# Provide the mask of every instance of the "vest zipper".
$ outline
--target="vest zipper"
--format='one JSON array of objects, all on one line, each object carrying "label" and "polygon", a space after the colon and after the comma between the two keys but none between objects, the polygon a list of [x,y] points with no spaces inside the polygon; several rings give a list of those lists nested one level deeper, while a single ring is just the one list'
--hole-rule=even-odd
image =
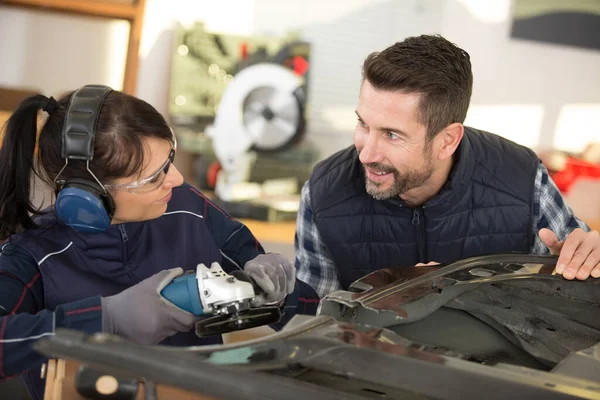
[{"label": "vest zipper", "polygon": [[124,268],[127,272],[129,272],[128,263],[128,251],[127,247],[128,237],[125,227],[121,223],[118,227],[122,240],[122,257]]},{"label": "vest zipper", "polygon": [[412,224],[415,225],[417,237],[417,243],[419,258],[419,262],[428,262],[426,259],[426,248],[425,250],[426,245],[425,230],[424,224],[422,221],[423,212],[422,208],[418,208],[413,210]]}]

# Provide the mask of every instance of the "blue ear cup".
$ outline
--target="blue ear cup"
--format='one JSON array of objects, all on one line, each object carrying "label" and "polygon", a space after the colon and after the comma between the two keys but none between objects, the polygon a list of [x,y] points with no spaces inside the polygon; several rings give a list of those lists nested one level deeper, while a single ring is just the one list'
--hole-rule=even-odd
[{"label": "blue ear cup", "polygon": [[103,190],[90,182],[82,179],[74,179],[66,182],[64,186],[58,193],[55,205],[56,214],[63,223],[77,231],[88,233],[98,233],[106,231],[110,226],[112,217],[114,213],[114,203],[109,194],[105,194]]},{"label": "blue ear cup", "polygon": [[[77,90],[72,94],[66,111],[62,134],[61,158],[65,159],[65,164],[54,179],[57,191],[56,196],[55,211],[58,218],[66,225],[77,231],[91,233],[104,232],[109,228],[114,214],[115,206],[113,199],[90,169],[89,164],[93,158],[95,136],[100,112],[105,100],[112,90],[110,87],[102,85],[87,85]],[[70,160],[78,160],[85,161],[89,177],[85,179],[72,177],[65,180],[58,180],[63,171],[68,165]]]}]

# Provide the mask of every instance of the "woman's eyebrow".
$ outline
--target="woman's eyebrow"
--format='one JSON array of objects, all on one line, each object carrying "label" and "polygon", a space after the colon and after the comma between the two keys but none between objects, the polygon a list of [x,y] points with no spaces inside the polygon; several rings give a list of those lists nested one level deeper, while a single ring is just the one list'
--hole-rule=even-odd
[{"label": "woman's eyebrow", "polygon": [[[161,159],[160,164],[157,163],[154,167],[150,168],[150,166],[143,167],[140,172],[141,174],[140,176],[142,179],[150,176],[155,173],[164,166],[165,162],[168,160],[171,153],[172,148],[171,146],[163,160],[162,156]],[[158,157],[153,157],[153,161],[156,158]]]}]

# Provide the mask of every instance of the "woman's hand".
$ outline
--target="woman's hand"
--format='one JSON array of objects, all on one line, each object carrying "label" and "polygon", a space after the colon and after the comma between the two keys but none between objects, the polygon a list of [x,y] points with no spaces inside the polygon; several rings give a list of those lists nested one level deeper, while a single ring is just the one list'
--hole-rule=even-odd
[{"label": "woman's hand", "polygon": [[293,292],[296,278],[296,270],[284,256],[274,253],[267,253],[269,254],[260,255],[244,264],[244,270],[248,275],[264,292],[255,299],[254,305],[259,306],[270,303],[277,303]]}]

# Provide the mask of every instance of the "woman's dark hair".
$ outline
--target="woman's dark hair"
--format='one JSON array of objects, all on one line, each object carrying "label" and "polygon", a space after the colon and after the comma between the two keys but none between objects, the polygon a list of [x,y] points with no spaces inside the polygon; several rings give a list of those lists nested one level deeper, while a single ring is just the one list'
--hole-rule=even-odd
[{"label": "woman's dark hair", "polygon": [[389,47],[383,51],[370,54],[363,64],[363,80],[367,80],[375,89],[390,91],[399,91],[407,93],[417,93],[421,95],[418,108],[418,118],[420,123],[427,127],[427,137],[430,141],[445,127],[455,122],[464,123],[469,105],[472,91],[473,79],[470,60],[468,53],[439,35],[422,35],[417,37],[410,37]]},{"label": "woman's dark hair", "polygon": [[[38,227],[32,218],[41,212],[31,203],[32,183],[32,172],[53,188],[53,181],[65,164],[65,159],[61,157],[62,131],[66,112],[72,92],[59,100],[57,106],[50,113],[38,136],[38,123],[40,112],[50,100],[45,95],[36,95],[28,98],[21,102],[7,122],[0,155],[0,241],[17,232]],[[90,164],[90,169],[101,183],[110,183],[115,179],[134,175],[140,171],[144,163],[144,138],[157,138],[173,142],[172,132],[162,115],[147,102],[118,91],[111,91],[107,97],[101,109],[96,130],[94,148],[94,157]],[[75,177],[92,179],[86,169],[85,161],[70,160],[68,165],[61,174],[61,180]]]}]

